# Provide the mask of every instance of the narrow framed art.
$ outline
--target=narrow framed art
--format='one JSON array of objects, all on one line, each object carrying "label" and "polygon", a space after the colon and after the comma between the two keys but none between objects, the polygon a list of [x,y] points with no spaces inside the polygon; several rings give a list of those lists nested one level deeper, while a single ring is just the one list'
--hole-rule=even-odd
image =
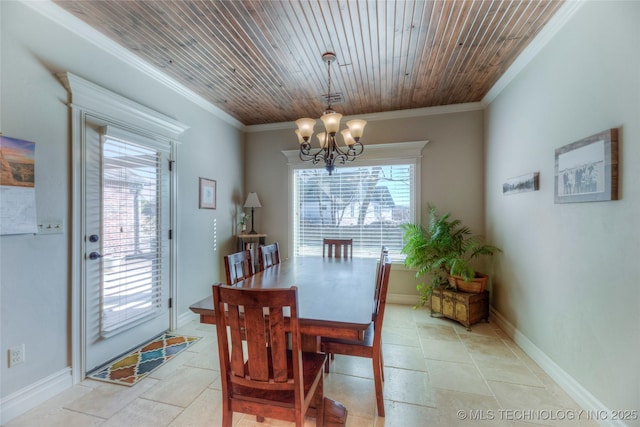
[{"label": "narrow framed art", "polygon": [[555,150],[555,168],[554,199],[555,203],[567,203],[618,200],[618,129],[614,128],[596,134],[564,146]]},{"label": "narrow framed art", "polygon": [[199,178],[199,209],[216,209],[216,181],[214,180],[203,178]]},{"label": "narrow framed art", "polygon": [[506,195],[525,192],[535,191],[539,191],[539,172],[534,172],[512,178],[508,179],[503,185],[503,194]]}]

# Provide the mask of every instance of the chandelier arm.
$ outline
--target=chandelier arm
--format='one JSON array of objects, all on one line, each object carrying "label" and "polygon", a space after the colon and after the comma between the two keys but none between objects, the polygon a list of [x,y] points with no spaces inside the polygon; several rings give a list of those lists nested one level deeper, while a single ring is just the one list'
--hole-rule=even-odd
[{"label": "chandelier arm", "polygon": [[327,154],[327,153],[322,152],[318,152],[314,157],[313,163],[316,164],[320,162],[321,160],[325,162],[326,163],[332,163],[330,158]]},{"label": "chandelier arm", "polygon": [[301,157],[303,155],[308,156],[310,153],[311,148],[311,144],[307,142],[300,144],[300,153]]},{"label": "chandelier arm", "polygon": [[340,164],[346,164],[344,163],[348,161],[352,161],[355,159],[350,159],[347,155],[343,154],[339,154],[333,158],[334,162],[339,160]]},{"label": "chandelier arm", "polygon": [[347,157],[349,161],[353,161],[357,157],[363,153],[364,148],[363,143],[357,142],[348,147],[346,151],[340,147],[336,144],[334,147],[339,154]]},{"label": "chandelier arm", "polygon": [[350,147],[349,152],[355,157],[359,156],[363,153],[364,149],[364,145],[358,141],[358,142],[355,143]]},{"label": "chandelier arm", "polygon": [[311,147],[309,143],[304,143],[306,144],[301,144],[299,156],[301,160],[307,162],[311,161],[313,164],[317,164],[321,160],[325,160],[326,158],[325,149],[321,148],[316,152],[314,153],[311,152]]}]

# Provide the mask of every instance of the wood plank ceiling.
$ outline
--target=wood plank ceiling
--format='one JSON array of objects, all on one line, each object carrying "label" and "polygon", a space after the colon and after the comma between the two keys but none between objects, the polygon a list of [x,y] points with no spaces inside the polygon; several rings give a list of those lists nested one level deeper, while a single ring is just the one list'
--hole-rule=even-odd
[{"label": "wood plank ceiling", "polygon": [[318,118],[325,109],[328,79],[326,65],[320,58],[325,51],[335,51],[338,60],[331,66],[331,93],[341,94],[344,101],[334,104],[335,110],[345,115],[352,115],[480,101],[563,3],[557,0],[506,1],[414,0],[376,1],[372,0],[232,1],[74,1],[54,0],[62,7],[246,125],[293,121],[301,117]]}]

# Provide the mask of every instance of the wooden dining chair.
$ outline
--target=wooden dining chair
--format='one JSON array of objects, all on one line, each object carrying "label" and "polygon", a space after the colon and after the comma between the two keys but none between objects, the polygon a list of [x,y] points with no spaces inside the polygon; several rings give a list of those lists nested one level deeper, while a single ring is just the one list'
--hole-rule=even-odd
[{"label": "wooden dining chair", "polygon": [[275,243],[268,245],[259,246],[258,250],[259,262],[259,271],[264,271],[264,269],[280,263],[279,244],[280,243],[276,242]]},{"label": "wooden dining chair", "polygon": [[220,366],[223,402],[222,409],[222,427],[231,427],[233,412],[256,415],[260,422],[266,417],[295,422],[296,427],[303,427],[305,414],[312,405],[315,409],[316,425],[324,426],[323,366],[327,357],[323,353],[302,352],[297,307],[297,287],[264,289],[238,288],[220,284],[212,285]]},{"label": "wooden dining chair", "polygon": [[[380,290],[382,273],[382,269],[385,259],[388,255],[388,248],[382,245],[380,258],[378,263],[376,267],[376,272],[375,287],[372,313],[375,313],[377,308],[380,295]],[[334,360],[334,353],[327,353],[329,359]],[[329,369],[328,362],[326,367],[327,373]]]},{"label": "wooden dining chair", "polygon": [[376,268],[376,272],[375,287],[374,295],[373,308],[372,313],[376,313],[379,303],[381,282],[383,267],[385,260],[388,256],[388,247],[382,245],[381,252],[378,264]]},{"label": "wooden dining chair", "polygon": [[224,256],[227,285],[232,285],[254,275],[255,271],[252,254],[250,250],[243,251]]},{"label": "wooden dining chair", "polygon": [[353,239],[333,239],[323,238],[323,257],[327,256],[329,258],[333,257],[338,258],[352,258]]},{"label": "wooden dining chair", "polygon": [[[378,416],[385,417],[383,392],[384,372],[384,366],[382,354],[382,328],[386,303],[390,272],[391,268],[391,262],[388,255],[384,255],[384,262],[380,264],[379,287],[376,286],[378,295],[374,296],[376,303],[373,314],[373,321],[365,333],[364,341],[322,338],[321,341],[321,351],[325,353],[364,357],[372,359],[374,381],[375,386]],[[329,372],[329,363],[327,358],[326,371]]]}]

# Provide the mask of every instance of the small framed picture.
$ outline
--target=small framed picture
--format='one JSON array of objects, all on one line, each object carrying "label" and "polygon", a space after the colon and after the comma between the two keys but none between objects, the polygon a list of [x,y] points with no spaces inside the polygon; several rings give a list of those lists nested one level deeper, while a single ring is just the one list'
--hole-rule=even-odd
[{"label": "small framed picture", "polygon": [[203,178],[199,178],[199,208],[204,209],[216,209],[216,181],[214,180]]}]

